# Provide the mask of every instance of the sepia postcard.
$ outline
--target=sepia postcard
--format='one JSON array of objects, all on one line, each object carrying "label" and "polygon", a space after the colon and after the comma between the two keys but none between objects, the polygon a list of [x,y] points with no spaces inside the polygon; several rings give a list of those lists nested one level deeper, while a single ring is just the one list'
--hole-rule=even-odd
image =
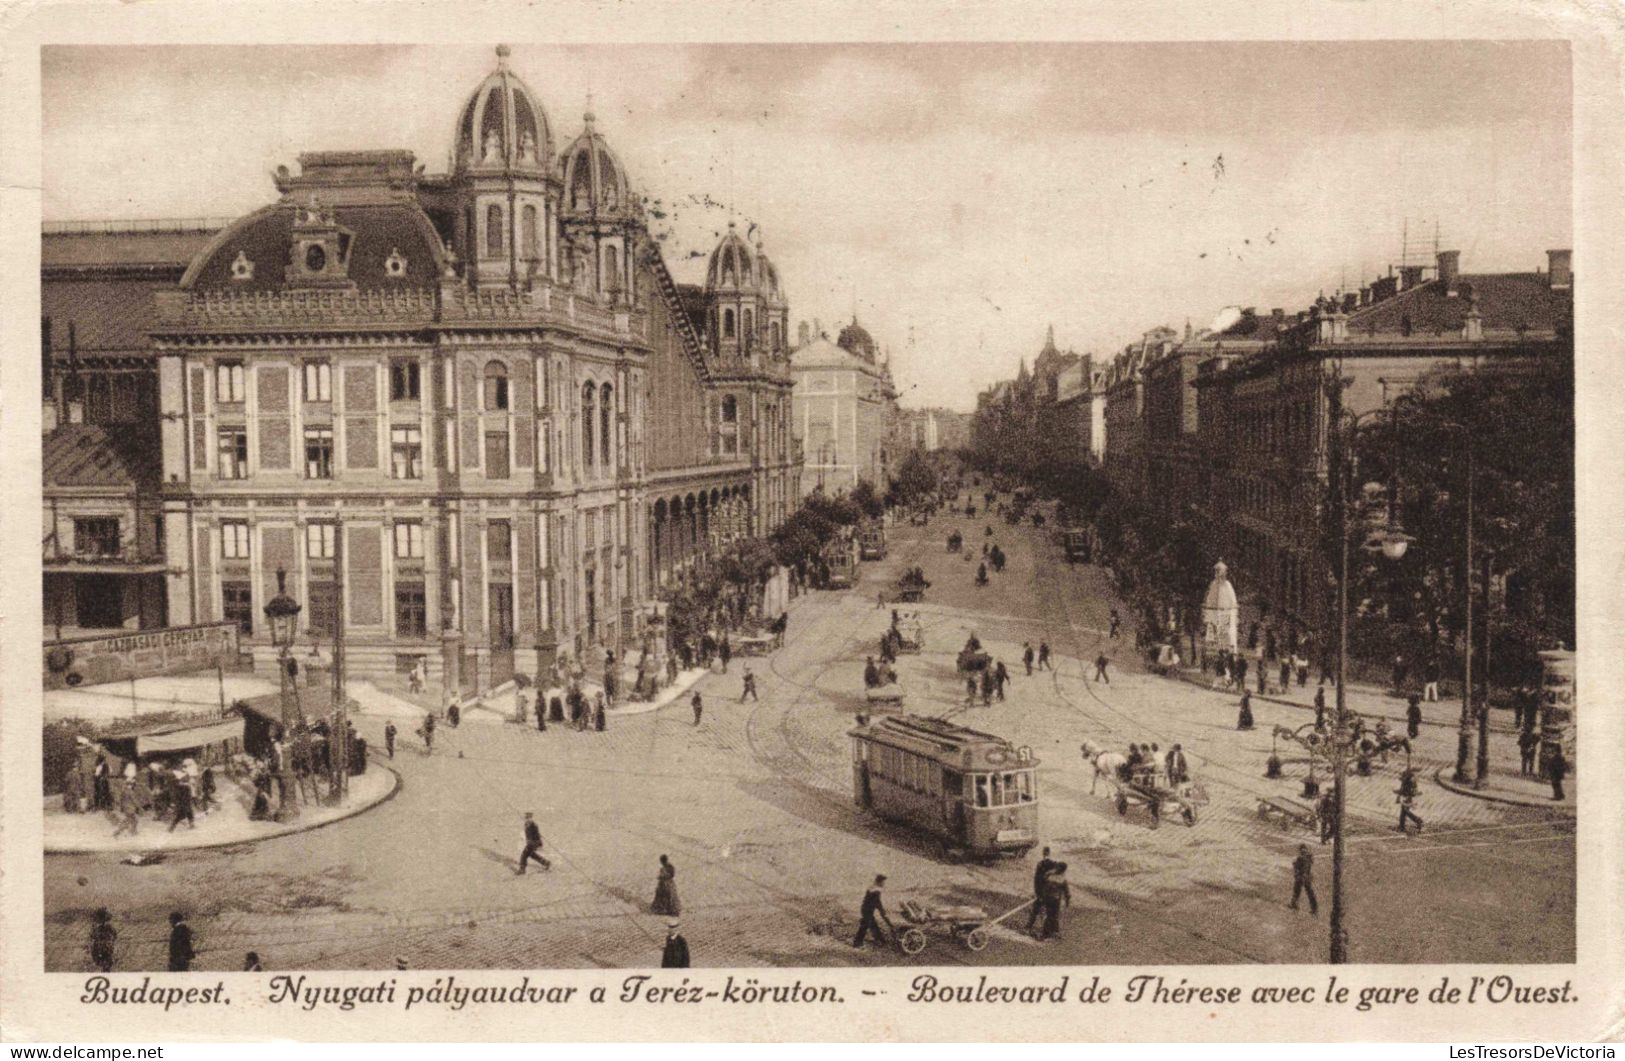
[{"label": "sepia postcard", "polygon": [[5,392],[3,1033],[9,1040],[1094,1039],[1613,1042],[1622,1036],[1620,543],[1618,26],[1576,4],[1459,4],[1449,19],[1398,5],[521,5],[50,5],[14,10],[3,43]]}]

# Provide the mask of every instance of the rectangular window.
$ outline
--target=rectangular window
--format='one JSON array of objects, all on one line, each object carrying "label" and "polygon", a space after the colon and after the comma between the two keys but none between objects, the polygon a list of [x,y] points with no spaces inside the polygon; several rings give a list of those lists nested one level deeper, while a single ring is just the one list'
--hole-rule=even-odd
[{"label": "rectangular window", "polygon": [[242,635],[251,635],[253,631],[253,612],[251,587],[249,582],[222,582],[222,616],[225,621],[236,623]]},{"label": "rectangular window", "polygon": [[336,531],[336,524],[312,522],[306,525],[307,559],[332,559],[334,555]]},{"label": "rectangular window", "polygon": [[308,630],[312,636],[331,636],[336,633],[338,618],[338,590],[335,582],[317,581],[309,584],[307,612]]},{"label": "rectangular window", "polygon": [[425,587],[422,583],[397,584],[395,592],[396,636],[403,638],[423,638],[427,636]]},{"label": "rectangular window", "polygon": [[328,479],[332,477],[333,461],[333,430],[329,428],[306,428],[304,433],[305,447],[306,477],[314,479]]},{"label": "rectangular window", "polygon": [[506,431],[487,433],[485,437],[485,475],[487,479],[505,479],[509,477],[509,437]]},{"label": "rectangular window", "polygon": [[420,521],[398,521],[394,524],[395,556],[399,559],[423,559],[423,527]]},{"label": "rectangular window", "polygon": [[393,359],[390,365],[390,401],[419,401],[421,394],[421,367],[418,361],[411,359]]},{"label": "rectangular window", "polygon": [[219,361],[215,365],[216,399],[218,403],[241,403],[245,401],[244,367],[241,361]]},{"label": "rectangular window", "polygon": [[303,397],[306,402],[331,402],[331,363],[326,360],[313,360],[303,362]]},{"label": "rectangular window", "polygon": [[488,523],[488,559],[491,564],[503,564],[511,562],[512,554],[510,523],[505,520],[493,520]]},{"label": "rectangular window", "polygon": [[421,429],[417,427],[393,427],[391,431],[391,440],[392,476],[397,479],[417,479],[422,477],[422,450]]},{"label": "rectangular window", "polygon": [[218,475],[219,479],[238,480],[248,478],[248,435],[245,427],[226,427],[218,429]]},{"label": "rectangular window", "polygon": [[221,555],[224,560],[249,560],[249,524],[245,521],[232,520],[221,522]]},{"label": "rectangular window", "polygon": [[79,556],[94,557],[105,557],[116,556],[120,550],[120,539],[119,520],[115,517],[97,517],[93,518],[78,518],[74,520],[74,537],[75,551]]}]

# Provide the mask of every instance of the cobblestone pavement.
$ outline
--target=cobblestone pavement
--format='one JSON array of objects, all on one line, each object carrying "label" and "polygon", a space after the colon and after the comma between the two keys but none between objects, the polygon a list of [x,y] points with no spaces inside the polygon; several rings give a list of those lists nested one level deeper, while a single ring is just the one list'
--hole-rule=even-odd
[{"label": "cobblestone pavement", "polygon": [[[854,592],[812,594],[793,603],[787,647],[753,663],[762,699],[740,704],[740,665],[702,679],[705,719],[695,726],[685,698],[659,711],[613,720],[606,734],[491,724],[441,730],[431,758],[405,733],[393,765],[404,779],[398,797],[361,816],[318,831],[237,848],[175,854],[159,865],[130,867],[109,856],[54,856],[46,860],[47,967],[85,969],[89,913],[106,904],[120,926],[120,968],[163,968],[166,913],[190,910],[204,969],[240,969],[244,951],[257,950],[268,968],[452,968],[625,967],[658,964],[665,919],[648,913],[659,853],[677,865],[684,931],[698,966],[750,965],[1320,962],[1326,957],[1326,916],[1287,908],[1295,846],[1310,843],[1322,908],[1330,902],[1330,852],[1304,830],[1259,819],[1258,796],[1295,796],[1304,767],[1275,782],[1262,776],[1274,725],[1303,725],[1302,706],[1257,702],[1255,731],[1235,732],[1235,696],[1144,673],[1127,642],[1106,637],[1110,592],[1100,568],[1067,565],[1048,536],[1029,527],[993,529],[1010,563],[985,589],[972,585],[975,565],[943,551],[951,517],[924,528],[897,528],[888,560],[867,565]],[[1062,940],[1039,944],[1024,933],[1025,909],[994,928],[989,948],[975,955],[940,935],[915,959],[889,948],[852,949],[857,904],[871,875],[887,872],[891,905],[908,896],[949,899],[1003,913],[1028,898],[1032,860],[965,864],[946,858],[934,842],[872,819],[853,805],[848,729],[861,706],[861,666],[890,619],[874,600],[903,567],[920,564],[933,584],[920,611],[927,649],[898,663],[909,712],[944,715],[1032,747],[1040,758],[1041,832],[1070,868],[1074,897]],[[1485,802],[1426,782],[1416,808],[1428,824],[1420,837],[1394,831],[1397,762],[1350,783],[1346,893],[1353,960],[1378,962],[1573,961],[1575,852],[1572,814]],[[1141,808],[1120,817],[1078,753],[1084,738],[1116,748],[1133,741],[1180,742],[1211,800],[1192,827],[1169,815],[1157,829]],[[953,657],[971,630],[1016,676],[1006,703],[966,708]],[[1454,755],[1454,732],[1427,726],[1414,749],[1418,776],[1427,779]],[[553,868],[516,875],[524,811],[541,822]],[[1025,676],[1020,660],[1022,641],[1050,641],[1056,669]],[[1112,656],[1110,685],[1087,680],[1099,652]],[[960,519],[969,550],[981,550],[984,522]],[[376,750],[383,720],[367,718],[361,727]]]}]

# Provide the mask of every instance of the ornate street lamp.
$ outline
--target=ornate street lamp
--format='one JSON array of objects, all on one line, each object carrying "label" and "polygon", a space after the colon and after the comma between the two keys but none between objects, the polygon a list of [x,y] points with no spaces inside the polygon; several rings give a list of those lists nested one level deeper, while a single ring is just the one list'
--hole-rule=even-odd
[{"label": "ornate street lamp", "polygon": [[279,651],[279,656],[286,657],[296,638],[298,616],[302,610],[301,605],[285,593],[286,573],[284,568],[279,567],[276,573],[279,592],[264,607],[273,644]]},{"label": "ornate street lamp", "polygon": [[291,724],[288,699],[289,672],[289,656],[297,635],[297,619],[303,607],[286,593],[286,570],[280,566],[277,571],[278,593],[265,605],[264,610],[273,644],[277,650],[278,659],[277,666],[280,678],[281,706],[282,721],[285,731]]}]

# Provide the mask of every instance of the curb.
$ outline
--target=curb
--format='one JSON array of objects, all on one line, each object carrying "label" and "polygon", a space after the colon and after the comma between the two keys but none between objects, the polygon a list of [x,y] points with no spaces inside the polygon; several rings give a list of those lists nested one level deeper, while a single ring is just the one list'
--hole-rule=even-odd
[{"label": "curb", "polygon": [[167,854],[216,849],[257,843],[296,834],[314,831],[352,818],[392,800],[400,791],[404,783],[399,773],[381,762],[373,762],[370,767],[384,770],[393,777],[393,783],[385,793],[376,799],[349,809],[345,813],[312,825],[294,825],[254,836],[167,848],[149,849],[136,849],[88,847],[44,847],[44,855],[82,855]]},{"label": "curb", "polygon": [[[1278,705],[1297,708],[1308,711],[1314,711],[1313,703],[1302,703],[1268,694],[1260,694],[1249,689],[1253,699]],[[1177,675],[1177,680],[1219,694],[1240,696],[1240,691],[1210,689],[1210,684],[1201,680],[1182,668]],[[1424,719],[1420,725],[1455,731],[1459,729],[1459,721],[1436,721]],[[1403,724],[1407,721],[1403,715],[1381,713],[1360,712],[1369,717],[1378,717]],[[1498,726],[1492,722],[1490,728],[1491,732],[1515,735],[1518,731],[1514,726]],[[1333,710],[1333,705],[1328,702],[1328,711]],[[1329,685],[1324,687],[1335,690],[1335,686]]]},{"label": "curb", "polygon": [[1534,797],[1527,797],[1492,794],[1486,791],[1475,789],[1469,784],[1458,783],[1448,775],[1453,766],[1442,766],[1435,772],[1434,779],[1442,787],[1449,791],[1462,795],[1486,801],[1510,805],[1559,811],[1570,817],[1576,817],[1576,808],[1566,803],[1541,799]]}]

